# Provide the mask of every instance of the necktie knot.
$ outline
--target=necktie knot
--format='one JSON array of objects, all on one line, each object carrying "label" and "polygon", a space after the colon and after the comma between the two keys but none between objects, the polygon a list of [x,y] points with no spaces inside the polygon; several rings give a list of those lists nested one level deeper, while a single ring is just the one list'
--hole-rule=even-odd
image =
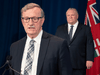
[{"label": "necktie knot", "polygon": [[30,43],[30,45],[33,45],[35,41],[33,40],[31,40]]},{"label": "necktie knot", "polygon": [[75,26],[72,25],[69,27],[73,28]]}]

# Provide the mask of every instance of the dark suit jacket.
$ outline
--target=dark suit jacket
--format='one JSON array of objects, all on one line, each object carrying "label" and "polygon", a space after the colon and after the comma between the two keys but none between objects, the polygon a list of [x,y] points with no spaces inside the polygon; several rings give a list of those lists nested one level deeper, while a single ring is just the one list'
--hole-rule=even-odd
[{"label": "dark suit jacket", "polygon": [[68,33],[68,24],[64,24],[58,27],[56,33],[57,36],[67,40],[69,47],[70,54],[72,66],[72,68],[77,69],[85,69],[86,67],[86,61],[88,60],[93,61],[94,59],[94,47],[93,40],[90,28],[89,26],[84,25],[80,23],[79,23],[77,27],[76,31],[71,41],[70,41]]},{"label": "dark suit jacket", "polygon": [[[37,75],[73,75],[71,74],[72,72],[72,67],[70,61],[69,51],[68,49],[67,42],[65,40],[52,35],[45,32],[43,32],[42,38],[41,42],[39,55],[38,62],[37,71]],[[18,71],[20,72],[21,70],[21,64],[24,48],[27,37],[25,37],[20,40],[16,42],[11,45],[10,54],[12,57],[12,59],[10,63],[11,63],[12,68],[13,68]],[[20,75],[18,74],[15,72],[14,72],[10,75]]]}]

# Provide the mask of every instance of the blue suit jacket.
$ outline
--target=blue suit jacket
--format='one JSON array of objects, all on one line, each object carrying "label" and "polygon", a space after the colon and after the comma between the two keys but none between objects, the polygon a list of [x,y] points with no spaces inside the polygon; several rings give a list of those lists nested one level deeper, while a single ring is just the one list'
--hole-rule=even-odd
[{"label": "blue suit jacket", "polygon": [[[72,75],[72,68],[70,60],[69,52],[68,48],[67,43],[65,40],[52,35],[45,32],[44,31],[42,37],[41,42],[39,56],[38,60],[37,71],[37,75]],[[12,60],[10,61],[12,68],[13,68],[18,71],[20,72],[21,70],[21,64],[24,48],[27,37],[25,37],[20,40],[12,44],[10,50],[10,55],[12,56]],[[18,73],[11,71],[11,75],[19,75]]]}]

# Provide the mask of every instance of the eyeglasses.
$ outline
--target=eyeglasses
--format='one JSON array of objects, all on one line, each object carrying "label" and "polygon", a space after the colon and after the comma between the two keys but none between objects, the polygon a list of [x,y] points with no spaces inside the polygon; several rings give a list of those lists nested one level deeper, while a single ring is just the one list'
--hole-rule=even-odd
[{"label": "eyeglasses", "polygon": [[35,23],[39,21],[40,18],[44,18],[42,17],[25,17],[27,18],[22,17],[23,21],[26,23],[27,23],[31,20],[30,19],[34,22],[35,22]]}]

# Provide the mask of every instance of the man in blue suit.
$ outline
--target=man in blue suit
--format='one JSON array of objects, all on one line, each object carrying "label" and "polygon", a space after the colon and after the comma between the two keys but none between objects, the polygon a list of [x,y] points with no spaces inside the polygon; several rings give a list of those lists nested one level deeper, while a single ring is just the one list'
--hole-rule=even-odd
[{"label": "man in blue suit", "polygon": [[21,9],[21,20],[24,28],[27,34],[27,36],[26,36],[20,40],[12,44],[10,50],[10,55],[12,56],[12,60],[10,61],[11,67],[15,70],[19,72],[19,73],[15,72],[16,71],[10,71],[10,74],[13,75],[20,75],[18,74],[21,73],[23,75],[72,75],[72,68],[70,60],[69,49],[68,51],[67,41],[66,41],[63,39],[57,37],[46,32],[42,30],[42,26],[44,22],[45,18],[44,13],[41,7],[37,4],[33,3],[30,3],[26,5]]},{"label": "man in blue suit", "polygon": [[56,34],[57,36],[67,40],[69,46],[70,56],[72,66],[73,70],[73,75],[85,75],[86,73],[86,66],[88,70],[89,69],[92,67],[94,59],[94,47],[93,40],[91,32],[90,27],[82,24],[78,21],[78,13],[76,9],[74,8],[69,8],[66,13],[67,21],[68,23],[62,25],[57,28]]}]

